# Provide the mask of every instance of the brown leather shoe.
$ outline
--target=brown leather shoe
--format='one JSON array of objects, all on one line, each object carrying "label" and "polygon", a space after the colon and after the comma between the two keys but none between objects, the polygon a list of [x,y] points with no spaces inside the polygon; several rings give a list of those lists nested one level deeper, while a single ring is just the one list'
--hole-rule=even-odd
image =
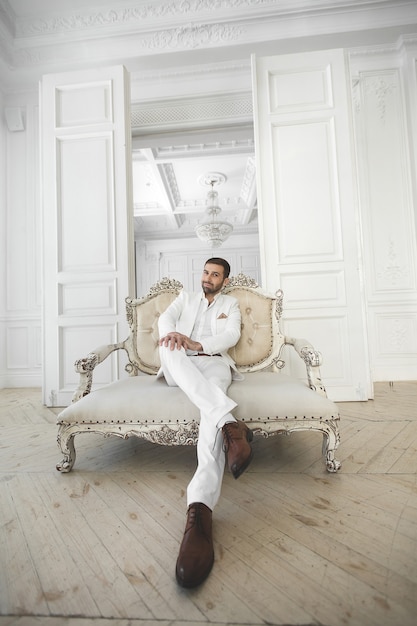
[{"label": "brown leather shoe", "polygon": [[212,537],[212,512],[205,504],[197,502],[190,505],[187,511],[187,521],[176,565],[176,577],[178,584],[183,587],[190,588],[200,585],[208,576],[212,568],[214,560],[214,551]]},{"label": "brown leather shoe", "polygon": [[242,422],[238,420],[235,422],[230,422],[225,424],[222,428],[224,443],[224,449],[227,455],[227,460],[230,471],[236,480],[248,467],[253,457],[253,452],[249,442],[253,440],[253,432]]}]

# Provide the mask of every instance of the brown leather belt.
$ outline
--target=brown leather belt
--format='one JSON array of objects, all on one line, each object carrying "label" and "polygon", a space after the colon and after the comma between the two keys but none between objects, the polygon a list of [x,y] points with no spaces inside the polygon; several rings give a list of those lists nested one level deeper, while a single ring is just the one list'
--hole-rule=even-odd
[{"label": "brown leather belt", "polygon": [[211,355],[204,353],[198,353],[192,356],[221,356],[221,354],[219,353]]}]

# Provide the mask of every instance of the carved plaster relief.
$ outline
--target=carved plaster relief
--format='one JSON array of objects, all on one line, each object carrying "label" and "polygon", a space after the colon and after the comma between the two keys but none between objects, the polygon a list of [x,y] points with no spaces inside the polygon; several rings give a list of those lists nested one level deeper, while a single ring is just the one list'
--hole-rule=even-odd
[{"label": "carved plaster relief", "polygon": [[387,253],[386,264],[377,270],[377,277],[382,280],[385,284],[390,284],[393,286],[401,285],[409,276],[408,266],[401,262],[403,261],[398,253],[394,241],[390,239]]},{"label": "carved plaster relief", "polygon": [[376,100],[376,109],[378,112],[378,116],[382,123],[385,123],[387,107],[391,96],[397,87],[392,78],[390,81],[388,77],[376,76],[376,77],[365,83],[365,88],[368,93],[374,96]]},{"label": "carved plaster relief", "polygon": [[377,332],[377,353],[380,358],[384,356],[408,355],[417,353],[417,319],[416,315],[412,313],[408,314],[398,314],[389,315],[381,313],[375,313],[375,321]]},{"label": "carved plaster relief", "polygon": [[261,8],[276,5],[276,0],[189,0],[185,2],[176,0],[169,2],[161,2],[149,4],[142,6],[114,8],[108,11],[80,12],[73,14],[47,17],[43,19],[18,20],[16,26],[17,35],[21,37],[45,35],[98,28],[136,26],[149,26],[149,22],[165,22],[179,17],[190,19],[201,14],[209,14],[214,11],[228,13],[255,7]]},{"label": "carved plaster relief", "polygon": [[192,49],[204,47],[210,44],[216,44],[236,41],[239,39],[243,39],[246,31],[243,27],[239,26],[220,24],[208,25],[204,24],[190,25],[177,28],[160,31],[147,38],[142,38],[139,42],[139,48],[148,50],[181,49]]},{"label": "carved plaster relief", "polygon": [[356,114],[359,114],[361,110],[360,86],[360,79],[357,77],[353,77],[351,82],[352,86],[352,99],[353,109]]},{"label": "carved plaster relief", "polygon": [[[179,27],[135,33],[133,42],[127,39],[133,37],[131,32],[126,33],[120,32],[119,39],[112,28],[112,38],[107,46],[102,47],[98,46],[98,57],[108,58],[109,44],[114,50],[114,54],[121,54],[121,48],[124,54],[130,55],[133,49],[136,57],[139,53],[176,50],[189,50],[240,42],[248,38],[245,27],[241,25],[223,23],[217,24],[190,23]],[[10,44],[6,47],[4,55],[12,66],[17,67],[33,66],[57,62],[57,58],[66,59],[86,59],[84,48],[69,41],[56,43],[52,46],[35,46],[18,48]],[[89,37],[95,34],[90,32]]]},{"label": "carved plaster relief", "polygon": [[361,173],[361,187],[363,219],[366,242],[365,251],[369,276],[368,284],[373,285],[373,297],[386,298],[386,292],[415,289],[416,283],[413,256],[413,236],[409,224],[413,223],[410,182],[411,176],[406,131],[404,125],[404,104],[402,99],[400,70],[396,68],[392,69],[360,73],[361,96],[360,111],[362,119],[358,124],[359,136],[363,166]]}]

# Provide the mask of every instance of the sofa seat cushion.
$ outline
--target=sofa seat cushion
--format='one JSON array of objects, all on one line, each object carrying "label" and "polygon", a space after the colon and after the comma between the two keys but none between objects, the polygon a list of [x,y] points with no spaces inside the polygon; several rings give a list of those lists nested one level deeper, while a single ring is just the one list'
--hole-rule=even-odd
[{"label": "sofa seat cushion", "polygon": [[[142,375],[121,380],[96,390],[64,409],[58,416],[58,423],[63,424],[131,423],[136,424],[183,424],[199,420],[199,411],[178,387],[169,387],[164,380],[150,375]],[[233,381],[227,394],[239,405],[233,411],[234,417],[248,422],[299,419],[315,419],[327,421],[339,418],[338,409],[333,402],[310,389],[305,383],[281,373],[267,372],[255,372],[245,374],[244,381]],[[297,415],[293,415],[295,403],[297,407]]]}]

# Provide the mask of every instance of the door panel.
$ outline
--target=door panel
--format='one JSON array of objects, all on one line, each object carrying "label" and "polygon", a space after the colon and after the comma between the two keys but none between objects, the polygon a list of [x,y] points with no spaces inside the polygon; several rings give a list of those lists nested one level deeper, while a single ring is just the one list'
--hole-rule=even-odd
[{"label": "door panel", "polygon": [[[43,77],[40,88],[43,231],[44,305],[43,335],[44,357],[44,403],[51,406],[64,406],[70,403],[78,378],[74,371],[74,362],[99,345],[118,342],[127,336],[124,298],[134,295],[133,215],[131,185],[131,147],[129,79],[125,68],[119,66]],[[95,378],[95,386],[107,384],[120,376],[119,356],[115,355],[98,369]]]},{"label": "door panel", "polygon": [[[284,333],[309,339],[324,356],[322,372],[329,396],[335,400],[364,400],[372,396],[368,358],[361,274],[355,172],[351,146],[350,96],[347,89],[345,57],[343,50],[330,50],[311,53],[253,58],[253,81],[259,220],[263,285],[270,292],[282,287],[284,294]],[[296,376],[304,376],[304,366],[288,353],[288,366]]]}]

